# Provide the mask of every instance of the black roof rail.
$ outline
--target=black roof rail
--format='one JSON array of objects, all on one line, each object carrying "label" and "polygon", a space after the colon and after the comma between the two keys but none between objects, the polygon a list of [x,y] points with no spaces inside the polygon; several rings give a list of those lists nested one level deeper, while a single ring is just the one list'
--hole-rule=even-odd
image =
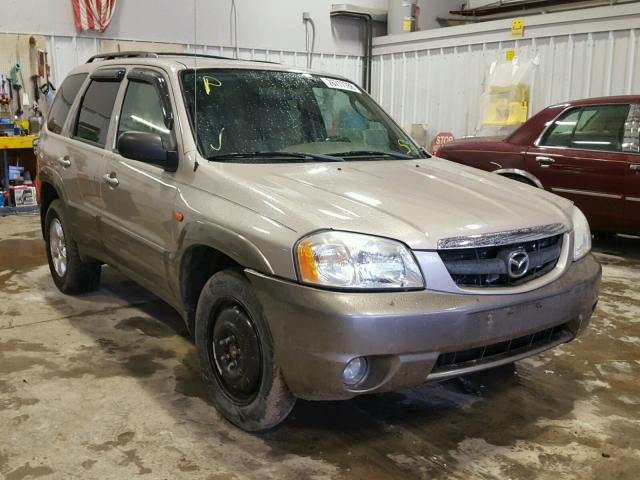
[{"label": "black roof rail", "polygon": [[230,57],[204,54],[179,52],[156,52],[134,51],[127,51],[123,52],[115,52],[99,54],[93,56],[88,59],[86,63],[91,63],[95,60],[99,59],[106,60],[110,60],[118,58],[158,58],[162,56],[187,57],[197,57],[236,61],[250,61],[273,64],[277,64],[277,62],[262,60],[237,59]]},{"label": "black roof rail", "polygon": [[86,63],[91,63],[95,60],[99,59],[108,60],[119,58],[158,58],[158,54],[152,52],[138,51],[127,51],[123,52],[113,52],[94,55],[89,58]]}]

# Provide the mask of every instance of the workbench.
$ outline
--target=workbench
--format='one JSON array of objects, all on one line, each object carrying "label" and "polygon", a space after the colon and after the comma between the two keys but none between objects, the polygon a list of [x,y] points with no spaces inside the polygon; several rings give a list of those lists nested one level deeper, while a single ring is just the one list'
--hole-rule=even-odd
[{"label": "workbench", "polygon": [[[36,185],[37,163],[33,148],[34,140],[38,137],[35,135],[28,135],[26,136],[16,136],[0,137],[0,148],[2,151],[2,168],[3,186],[5,190],[9,190],[9,165],[20,159],[20,163],[31,175],[32,180]],[[25,213],[37,211],[39,207],[37,205],[33,206],[9,207],[8,206],[0,207],[0,216],[3,215],[17,213]]]}]

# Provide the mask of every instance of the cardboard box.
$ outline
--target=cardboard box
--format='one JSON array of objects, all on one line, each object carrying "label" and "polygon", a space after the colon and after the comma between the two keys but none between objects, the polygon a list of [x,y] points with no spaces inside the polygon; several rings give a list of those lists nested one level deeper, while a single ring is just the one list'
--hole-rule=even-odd
[{"label": "cardboard box", "polygon": [[36,194],[36,190],[35,186],[27,186],[23,185],[19,186],[10,187],[15,207],[25,206],[33,206],[37,205]]}]

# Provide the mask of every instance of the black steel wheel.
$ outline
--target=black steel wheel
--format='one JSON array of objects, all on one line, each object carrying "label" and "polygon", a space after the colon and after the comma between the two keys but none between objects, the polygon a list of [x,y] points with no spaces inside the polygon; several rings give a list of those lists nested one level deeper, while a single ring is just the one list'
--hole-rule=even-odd
[{"label": "black steel wheel", "polygon": [[262,354],[258,335],[252,320],[240,303],[232,299],[227,299],[215,314],[211,345],[212,353],[216,368],[216,376],[220,386],[233,402],[244,406],[255,398],[260,384],[262,368],[261,361]]},{"label": "black steel wheel", "polygon": [[268,323],[256,294],[248,280],[239,269],[229,269],[214,274],[205,285],[198,301],[195,324],[195,340],[205,381],[211,400],[221,414],[232,423],[247,431],[262,431],[276,426],[287,418],[295,403],[295,398],[287,387],[279,367],[275,361],[273,342]]}]

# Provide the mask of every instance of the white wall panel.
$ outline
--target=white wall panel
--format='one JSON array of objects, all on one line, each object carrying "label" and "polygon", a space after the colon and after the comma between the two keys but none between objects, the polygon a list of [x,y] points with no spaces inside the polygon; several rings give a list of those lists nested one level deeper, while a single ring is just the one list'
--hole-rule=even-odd
[{"label": "white wall panel", "polygon": [[[93,31],[78,33],[74,25],[71,0],[2,0],[2,17],[0,30],[5,33],[34,34],[50,36],[114,38],[124,40],[150,41],[185,44],[232,45],[231,24],[231,0],[127,0],[118,2],[112,21],[105,34]],[[317,27],[316,52],[362,55],[362,21],[351,19],[330,17],[331,0],[236,0],[238,44],[245,47],[298,51],[305,50],[305,27],[302,21],[303,12],[309,12]],[[358,0],[357,4],[378,9],[384,0]]]},{"label": "white wall panel", "polygon": [[492,61],[505,59],[506,50],[513,49],[522,61],[538,57],[540,61],[531,85],[530,116],[550,104],[573,99],[611,95],[640,94],[640,3],[622,5],[527,17],[524,38],[515,40],[510,37],[510,19],[430,31],[374,38],[373,81],[372,95],[408,130],[413,122],[428,124],[431,135],[441,131],[449,131],[458,136],[473,135],[480,120],[480,98],[486,73]]}]

